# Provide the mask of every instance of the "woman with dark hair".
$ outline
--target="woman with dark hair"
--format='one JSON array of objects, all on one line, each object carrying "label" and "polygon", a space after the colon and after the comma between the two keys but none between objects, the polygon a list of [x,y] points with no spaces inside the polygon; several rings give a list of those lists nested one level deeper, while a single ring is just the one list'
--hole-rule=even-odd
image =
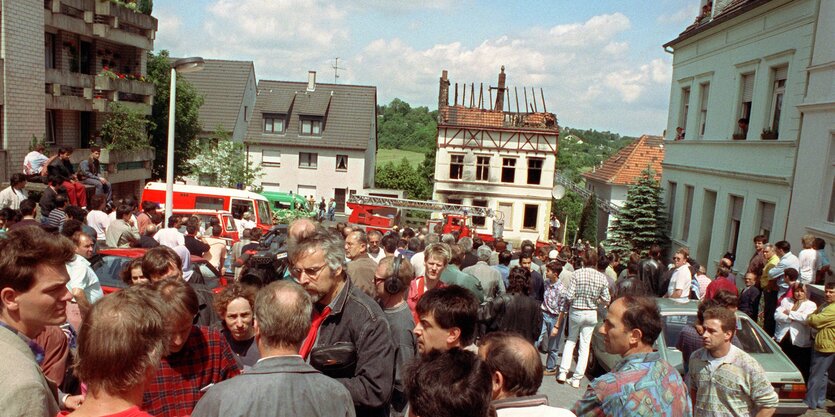
[{"label": "woman with dark hair", "polygon": [[119,275],[123,282],[124,282],[129,286],[141,284],[146,284],[150,282],[148,278],[143,275],[142,266],[143,257],[133,259],[124,266]]},{"label": "woman with dark hair", "polygon": [[214,299],[214,306],[215,310],[221,318],[222,328],[222,333],[235,355],[239,366],[245,370],[253,366],[261,358],[255,342],[255,330],[253,326],[254,316],[254,308],[256,291],[252,287],[238,283],[234,283],[217,294]]},{"label": "woman with dark hair", "polygon": [[510,270],[508,277],[509,283],[507,290],[508,297],[497,297],[498,302],[494,303],[494,316],[500,331],[509,331],[516,332],[532,343],[536,341],[540,333],[543,319],[539,302],[528,296],[530,289],[530,270],[517,266]]}]

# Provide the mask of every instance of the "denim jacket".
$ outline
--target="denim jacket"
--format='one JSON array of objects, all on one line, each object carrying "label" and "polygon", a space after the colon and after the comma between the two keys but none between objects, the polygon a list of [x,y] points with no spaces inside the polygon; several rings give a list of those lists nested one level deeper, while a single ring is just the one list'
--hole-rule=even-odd
[{"label": "denim jacket", "polygon": [[393,387],[395,368],[395,348],[388,324],[379,305],[361,290],[353,285],[347,276],[343,288],[330,305],[332,311],[324,321],[318,331],[314,348],[333,345],[339,342],[352,342],[357,351],[357,362],[354,376],[349,378],[335,378],[348,389],[353,400],[357,416],[387,416]]}]

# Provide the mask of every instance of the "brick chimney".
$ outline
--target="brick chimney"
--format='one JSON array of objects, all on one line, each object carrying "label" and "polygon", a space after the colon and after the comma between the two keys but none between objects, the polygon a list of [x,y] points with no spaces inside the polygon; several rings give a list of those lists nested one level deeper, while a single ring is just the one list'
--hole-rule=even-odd
[{"label": "brick chimney", "polygon": [[308,80],[307,91],[311,91],[309,92],[315,91],[316,85],[316,71],[309,71],[308,74]]},{"label": "brick chimney", "polygon": [[504,103],[505,91],[506,75],[504,71],[505,67],[501,65],[501,71],[498,77],[498,82],[496,99],[494,108],[496,112],[497,111],[502,112]]},{"label": "brick chimney", "polygon": [[442,74],[440,79],[440,83],[438,103],[438,110],[448,107],[449,95],[449,87],[450,83],[448,79],[448,71],[443,69]]}]

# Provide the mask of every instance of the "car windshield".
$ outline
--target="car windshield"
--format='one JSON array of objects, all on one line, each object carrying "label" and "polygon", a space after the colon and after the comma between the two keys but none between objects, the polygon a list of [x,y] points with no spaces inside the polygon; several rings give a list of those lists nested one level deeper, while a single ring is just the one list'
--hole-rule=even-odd
[{"label": "car windshield", "polygon": [[[746,317],[737,316],[737,330],[732,343],[748,353],[772,353],[772,350],[765,340],[766,336],[763,330]],[[692,326],[696,319],[695,312],[691,314],[683,314],[667,315],[663,317],[664,323],[664,340],[668,349],[675,349],[682,331],[685,326]]]},{"label": "car windshield", "polygon": [[125,288],[128,286],[121,279],[119,275],[122,270],[131,260],[131,258],[114,256],[101,256],[94,260],[91,267],[97,276],[102,286],[105,286],[119,288]]},{"label": "car windshield", "polygon": [[267,225],[272,225],[272,219],[271,217],[272,213],[269,206],[269,202],[264,200],[256,200],[259,222],[259,223]]}]

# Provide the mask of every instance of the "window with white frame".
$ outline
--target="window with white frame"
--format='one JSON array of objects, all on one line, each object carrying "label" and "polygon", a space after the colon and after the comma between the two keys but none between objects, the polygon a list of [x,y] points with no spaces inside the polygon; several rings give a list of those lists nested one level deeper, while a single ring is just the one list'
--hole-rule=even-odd
[{"label": "window with white frame", "polygon": [[268,133],[279,134],[284,133],[286,125],[286,116],[282,114],[272,114],[265,113],[263,116],[264,123],[263,132]]},{"label": "window with white frame", "polygon": [[772,91],[772,96],[770,108],[770,128],[775,134],[779,132],[779,127],[785,91],[788,66],[785,66],[772,69],[773,78]]},{"label": "window with white frame", "polygon": [[300,134],[308,136],[320,136],[322,133],[322,118],[300,118]]},{"label": "window with white frame", "polygon": [[269,167],[281,167],[281,151],[272,149],[264,149],[262,152],[262,165]]},{"label": "window with white frame", "polygon": [[538,218],[538,211],[539,207],[535,204],[524,204],[523,225],[523,229],[536,229]]},{"label": "window with white frame", "polygon": [[[749,73],[747,74],[743,74],[741,78],[741,92],[739,106],[739,119],[745,119],[750,122],[754,89],[755,73]],[[748,132],[740,132],[744,134]]]},{"label": "window with white frame", "polygon": [[299,168],[306,168],[313,169],[317,168],[318,164],[318,153],[299,152]]},{"label": "window with white frame", "polygon": [[476,167],[476,180],[481,181],[489,181],[489,176],[490,156],[477,156]]},{"label": "window with white frame", "polygon": [[668,184],[668,194],[667,198],[668,204],[668,215],[669,221],[667,227],[669,232],[671,229],[675,213],[675,201],[677,189],[677,183],[670,181]]},{"label": "window with white frame", "polygon": [[682,128],[685,135],[687,132],[687,119],[689,111],[690,91],[690,86],[682,88],[681,93],[681,102],[680,111],[678,119],[678,127]]},{"label": "window with white frame", "polygon": [[[472,216],[472,221],[473,225],[481,227],[485,226],[486,222],[486,218],[483,216]],[[480,207],[488,207],[488,200],[473,200],[473,206]]]},{"label": "window with white frame", "polygon": [[698,123],[699,129],[699,136],[700,138],[704,137],[705,130],[707,118],[708,108],[708,103],[710,87],[710,83],[707,82],[700,84],[700,96],[699,119]]},{"label": "window with white frame", "polygon": [[450,156],[449,179],[462,179],[463,175],[464,163],[464,155],[454,154]]},{"label": "window with white frame", "polygon": [[502,202],[498,204],[498,209],[497,211],[502,213],[501,217],[500,217],[503,221],[505,231],[506,230],[513,230],[513,203],[506,203]]},{"label": "window with white frame", "polygon": [[341,155],[337,154],[336,157],[336,170],[339,171],[347,171],[348,161],[348,155]]}]

